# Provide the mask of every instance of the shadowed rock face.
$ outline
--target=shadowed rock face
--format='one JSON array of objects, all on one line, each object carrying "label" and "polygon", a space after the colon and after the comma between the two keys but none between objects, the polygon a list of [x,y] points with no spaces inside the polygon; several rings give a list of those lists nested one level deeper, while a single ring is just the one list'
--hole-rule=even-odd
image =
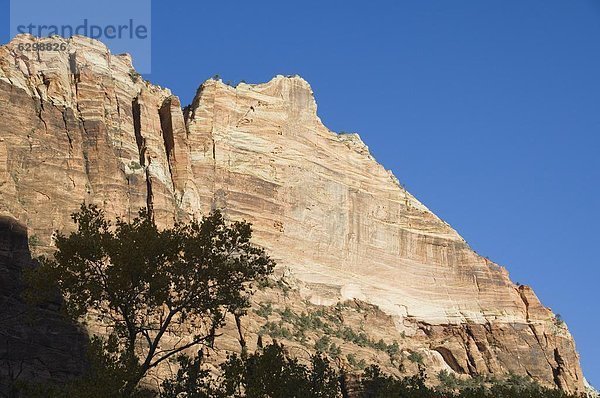
[{"label": "shadowed rock face", "polygon": [[[41,243],[40,252],[52,251],[51,234],[56,229],[72,229],[69,216],[84,201],[101,205],[109,215],[129,217],[141,207],[150,206],[158,222],[164,226],[221,208],[230,219],[245,219],[253,223],[256,242],[266,247],[279,264],[279,271],[292,279],[294,303],[280,299],[302,311],[303,306],[329,306],[345,300],[376,305],[381,310],[370,319],[357,320],[353,326],[388,341],[399,340],[403,349],[423,353],[424,363],[433,371],[445,369],[464,375],[513,373],[530,376],[540,382],[570,390],[581,389],[584,383],[574,342],[566,326],[559,324],[550,310],[542,306],[531,289],[511,283],[506,270],[473,252],[459,234],[403,189],[394,176],[375,161],[358,135],[332,133],[321,123],[311,88],[301,77],[277,77],[265,84],[231,87],[213,79],[203,83],[191,105],[182,111],[179,100],[166,90],[137,78],[128,57],[111,55],[102,44],[82,38],[67,39],[68,52],[19,53],[17,44],[35,39],[21,35],[0,50],[0,213],[20,220]],[[345,345],[344,352],[355,350],[368,361],[378,362],[392,371],[398,368],[368,349]],[[259,328],[259,318],[250,316],[244,329],[250,342]],[[222,347],[233,349],[238,330],[229,330]],[[256,299],[271,303],[276,297],[260,293]]]},{"label": "shadowed rock face", "polygon": [[57,311],[59,307],[58,303],[50,303],[43,307],[32,308],[24,303],[22,297],[23,284],[22,275],[24,269],[35,266],[29,251],[26,228],[11,218],[0,216],[0,392],[5,392],[15,382],[27,380],[50,380],[61,381],[78,374],[84,363],[83,358],[85,335],[77,326],[66,321]]}]

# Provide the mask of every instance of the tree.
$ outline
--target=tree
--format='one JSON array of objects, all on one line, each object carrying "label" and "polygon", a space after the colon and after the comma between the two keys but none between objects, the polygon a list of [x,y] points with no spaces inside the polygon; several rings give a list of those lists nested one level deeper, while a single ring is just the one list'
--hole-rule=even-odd
[{"label": "tree", "polygon": [[488,382],[482,378],[477,377],[467,380],[458,379],[447,372],[439,372],[438,377],[442,384],[436,388],[428,386],[424,368],[420,367],[419,374],[403,378],[399,378],[383,373],[379,367],[373,365],[366,369],[361,376],[361,386],[363,391],[361,398],[386,398],[399,397],[422,398],[585,398],[581,394],[568,394],[560,390],[542,387],[532,380],[522,377],[511,375],[503,379],[490,378]]},{"label": "tree", "polygon": [[213,387],[213,381],[210,376],[209,371],[202,367],[203,363],[203,356],[201,351],[194,359],[186,355],[178,356],[179,370],[174,378],[164,380],[162,384],[162,390],[159,398],[210,398],[219,397],[219,392]]},{"label": "tree", "polygon": [[[312,356],[310,367],[300,364],[297,359],[289,357],[285,352],[283,346],[276,344],[268,345],[262,352],[252,354],[246,358],[235,355],[231,356],[227,362],[221,366],[224,380],[223,396],[231,397],[258,398],[262,397],[283,398],[333,398],[339,396],[339,386],[336,372],[331,368],[328,360],[319,354]],[[245,390],[244,394],[238,393]]]},{"label": "tree", "polygon": [[341,394],[337,373],[326,358],[319,354],[312,356],[310,366],[303,365],[296,359],[289,356],[282,345],[274,343],[255,353],[249,355],[243,352],[242,355],[231,354],[225,362],[220,365],[221,373],[218,379],[211,379],[207,371],[202,368],[202,357],[192,360],[184,356],[179,360],[181,367],[175,379],[165,381],[162,386],[161,398],[223,398],[227,397],[240,398],[339,398]]},{"label": "tree", "polygon": [[[28,278],[30,283],[29,299],[40,299],[42,291],[51,292],[57,289],[63,295],[65,312],[75,319],[90,313],[96,315],[99,321],[108,327],[111,346],[117,351],[111,354],[126,370],[119,392],[126,396],[132,395],[143,377],[151,370],[168,359],[197,346],[211,346],[228,313],[242,316],[249,306],[252,281],[272,273],[274,263],[263,250],[250,242],[252,232],[250,224],[243,222],[226,223],[221,213],[215,211],[198,222],[180,223],[171,228],[159,230],[148,212],[143,209],[131,223],[118,218],[114,225],[106,219],[104,212],[94,205],[82,205],[80,211],[71,216],[78,229],[67,236],[57,232],[55,241],[57,250],[52,258],[42,258],[40,267],[31,272]],[[179,341],[173,345],[165,343],[165,335],[177,336]]]}]

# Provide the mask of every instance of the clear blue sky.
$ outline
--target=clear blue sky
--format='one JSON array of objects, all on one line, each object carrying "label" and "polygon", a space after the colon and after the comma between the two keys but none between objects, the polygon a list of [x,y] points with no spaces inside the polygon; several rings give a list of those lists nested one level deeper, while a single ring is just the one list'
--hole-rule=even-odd
[{"label": "clear blue sky", "polygon": [[[358,131],[379,162],[394,173],[421,201],[456,228],[478,252],[507,267],[514,281],[532,285],[544,303],[564,317],[576,339],[586,376],[594,385],[600,385],[599,313],[600,172],[600,0],[392,1],[312,1],[294,2],[253,0],[249,1],[206,2],[190,1],[169,2],[153,1],[153,59],[151,81],[170,88],[188,104],[200,82],[218,73],[225,81],[265,82],[277,74],[300,74],[312,84],[323,122],[334,131]],[[2,43],[8,40],[7,0],[1,1]]]}]

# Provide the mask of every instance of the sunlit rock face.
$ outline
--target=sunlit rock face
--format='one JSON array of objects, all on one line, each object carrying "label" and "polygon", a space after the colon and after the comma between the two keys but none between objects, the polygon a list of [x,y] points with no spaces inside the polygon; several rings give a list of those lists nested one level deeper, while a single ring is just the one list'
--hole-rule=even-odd
[{"label": "sunlit rock face", "polygon": [[[283,298],[268,291],[257,294],[257,301],[296,300],[286,304],[301,311],[342,302],[368,303],[379,308],[367,322],[346,318],[356,328],[389,341],[397,340],[403,350],[421,352],[425,364],[434,372],[443,369],[463,375],[516,373],[568,390],[583,389],[583,378],[572,336],[548,308],[543,307],[531,289],[513,284],[503,268],[476,254],[452,228],[426,208],[371,156],[367,147],[356,134],[336,134],[325,127],[317,115],[317,107],[310,85],[300,77],[276,77],[266,84],[230,86],[210,79],[201,86],[192,104],[184,109],[171,91],[150,84],[136,74],[127,55],[112,55],[103,44],[83,38],[45,40],[64,41],[69,49],[64,52],[21,52],[17,45],[37,40],[21,35],[0,49],[0,215],[13,217],[26,226],[39,242],[38,252],[52,252],[52,231],[73,228],[69,216],[84,202],[100,204],[111,217],[132,217],[140,207],[149,207],[162,227],[220,208],[232,220],[245,219],[253,223],[256,243],[265,246],[278,263],[278,272],[291,281],[293,293]],[[363,357],[395,372],[397,366],[371,348],[358,348],[340,341],[344,353],[355,351]],[[249,342],[256,339],[261,318],[249,315],[244,332]],[[227,329],[222,346],[234,350],[238,330]]]}]

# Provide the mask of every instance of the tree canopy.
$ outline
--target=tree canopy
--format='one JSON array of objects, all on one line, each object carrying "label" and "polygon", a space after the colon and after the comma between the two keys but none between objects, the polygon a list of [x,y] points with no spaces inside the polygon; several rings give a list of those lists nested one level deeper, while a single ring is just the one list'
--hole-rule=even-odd
[{"label": "tree canopy", "polygon": [[319,354],[312,355],[309,365],[302,364],[296,359],[289,356],[282,345],[274,343],[252,354],[231,354],[225,362],[220,365],[220,374],[215,380],[203,367],[202,357],[197,357],[193,360],[184,356],[180,358],[180,368],[176,378],[164,381],[160,398],[262,398],[266,397],[281,398],[334,398],[341,397],[338,375],[327,358]]},{"label": "tree canopy", "polygon": [[[148,212],[142,209],[137,217],[130,222],[118,218],[113,225],[96,205],[82,206],[80,212],[71,215],[78,228],[67,236],[57,231],[55,238],[56,250],[53,257],[40,259],[41,266],[30,274],[30,299],[41,298],[41,292],[50,292],[57,289],[62,295],[66,312],[76,320],[84,314],[92,314],[99,323],[108,327],[109,336],[104,343],[110,346],[128,372],[122,390],[125,394],[131,394],[148,371],[166,360],[198,345],[211,345],[228,312],[240,316],[248,308],[251,291],[250,282],[271,273],[275,264],[263,250],[250,242],[252,232],[250,224],[245,222],[227,223],[219,211],[215,211],[201,220],[175,224],[172,228],[159,229]],[[173,345],[165,343],[164,335],[177,336],[179,341]]]}]

